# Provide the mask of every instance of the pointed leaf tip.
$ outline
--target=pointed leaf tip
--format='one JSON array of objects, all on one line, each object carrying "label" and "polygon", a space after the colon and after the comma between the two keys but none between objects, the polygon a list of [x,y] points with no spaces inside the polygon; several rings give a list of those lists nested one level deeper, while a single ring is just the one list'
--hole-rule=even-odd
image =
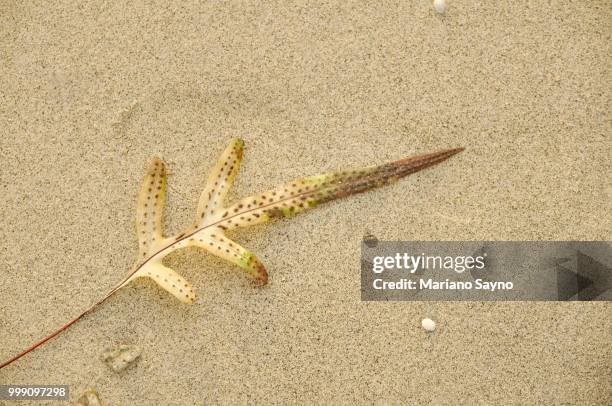
[{"label": "pointed leaf tip", "polygon": [[450,149],[437,151],[432,153],[423,154],[404,158],[390,163],[391,164],[380,166],[383,168],[392,168],[391,172],[396,172],[395,175],[399,178],[403,177],[426,168],[437,164],[463,151],[466,148],[460,147]]}]

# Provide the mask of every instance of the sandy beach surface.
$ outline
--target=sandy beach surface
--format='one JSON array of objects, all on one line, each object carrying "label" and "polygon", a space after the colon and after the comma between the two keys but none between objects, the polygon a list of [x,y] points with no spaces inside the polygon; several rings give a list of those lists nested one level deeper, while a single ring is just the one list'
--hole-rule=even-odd
[{"label": "sandy beach surface", "polygon": [[[159,152],[170,167],[165,229],[174,234],[190,223],[209,169],[232,136],[246,140],[245,157],[231,197],[246,196],[300,176],[372,164],[459,145],[467,150],[442,164],[379,190],[337,201],[292,218],[231,233],[234,238],[257,254],[271,274],[268,286],[256,289],[240,269],[196,249],[180,250],[167,261],[197,288],[200,300],[192,306],[184,305],[149,281],[134,282],[59,337],[0,372],[0,384],[69,384],[73,403],[86,388],[95,387],[105,405],[279,404],[481,404],[604,405],[612,399],[612,309],[609,303],[533,303],[429,302],[367,303],[360,300],[360,244],[366,233],[385,240],[611,240],[611,3],[607,1],[495,2],[447,1],[447,14],[438,16],[429,0],[392,2],[184,2],[170,6],[165,2],[0,2],[0,360],[7,359],[69,320],[101,297],[130,270],[136,256],[135,211],[138,188],[150,157]],[[140,360],[118,375],[100,360],[104,349],[135,343],[143,349]],[[419,325],[425,316],[434,319],[439,327],[429,335]]]}]

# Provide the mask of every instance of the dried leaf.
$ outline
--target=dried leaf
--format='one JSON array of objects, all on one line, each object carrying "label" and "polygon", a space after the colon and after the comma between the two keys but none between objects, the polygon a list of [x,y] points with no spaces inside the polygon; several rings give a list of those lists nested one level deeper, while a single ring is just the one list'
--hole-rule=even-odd
[{"label": "dried leaf", "polygon": [[[167,169],[160,157],[154,157],[147,171],[138,197],[136,227],[139,243],[139,254],[135,265],[131,272],[101,299],[79,315],[54,332],[0,365],[0,369],[8,365],[42,345],[81,319],[134,279],[145,277],[151,278],[162,288],[184,303],[194,303],[197,295],[191,285],[173,270],[162,264],[163,258],[175,250],[190,246],[197,246],[237,265],[262,284],[267,283],[268,275],[264,266],[255,255],[227,237],[224,232],[232,229],[261,223],[273,218],[290,216],[322,203],[391,183],[402,177],[438,163],[463,150],[458,148],[403,159],[381,165],[302,178],[265,192],[245,198],[227,207],[224,201],[237,173],[243,155],[244,141],[235,138],[226,149],[211,172],[198,205],[196,222],[184,232],[176,236],[164,238],[162,221]],[[113,369],[119,370],[138,357],[140,350],[121,348],[107,355]]]},{"label": "dried leaf", "polygon": [[264,266],[255,255],[227,237],[225,231],[261,223],[274,218],[287,217],[326,202],[388,184],[404,176],[440,162],[462,150],[452,149],[399,160],[385,164],[300,178],[268,191],[244,198],[229,206],[225,205],[225,198],[237,174],[243,154],[244,142],[235,138],[224,151],[208,176],[208,180],[198,204],[196,222],[185,232],[171,238],[164,238],[161,218],[163,209],[166,167],[159,157],[154,158],[145,177],[139,198],[137,214],[139,236],[141,247],[140,256],[130,277],[122,285],[140,277],[150,277],[161,287],[186,304],[195,302],[196,296],[192,286],[173,270],[163,265],[161,260],[172,251],[189,246],[196,246],[237,265],[262,284],[267,283],[268,275]]}]

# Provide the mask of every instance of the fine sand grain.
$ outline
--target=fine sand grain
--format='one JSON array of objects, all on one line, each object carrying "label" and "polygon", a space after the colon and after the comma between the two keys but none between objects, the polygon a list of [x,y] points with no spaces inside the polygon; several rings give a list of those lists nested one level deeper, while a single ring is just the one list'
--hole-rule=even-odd
[{"label": "fine sand grain", "polygon": [[[148,159],[160,152],[171,168],[165,227],[173,233],[190,223],[208,170],[232,136],[246,140],[245,158],[232,197],[248,195],[302,175],[365,165],[444,148],[464,146],[466,151],[435,167],[384,188],[330,204],[293,218],[234,233],[234,238],[259,255],[271,274],[269,286],[257,289],[239,269],[194,249],[175,253],[168,262],[199,289],[200,303],[187,307],[147,280],[132,284],[59,337],[0,372],[0,384],[69,384],[73,402],[89,387],[96,387],[105,405],[280,404],[570,404],[609,404],[611,398],[612,310],[609,303],[361,303],[359,257],[361,239],[368,233],[380,239],[469,240],[611,239],[611,3],[607,1],[542,2],[520,1],[448,1],[445,16],[436,13],[430,0],[361,4],[343,1],[242,3],[156,2],[0,2],[0,359],[8,358],[56,328],[94,302],[126,274],[135,259],[137,244],[134,228],[136,194]],[[143,349],[139,360],[118,375],[100,359],[104,349],[135,343]],[[437,321],[436,332],[427,334],[419,325],[425,316]]]}]

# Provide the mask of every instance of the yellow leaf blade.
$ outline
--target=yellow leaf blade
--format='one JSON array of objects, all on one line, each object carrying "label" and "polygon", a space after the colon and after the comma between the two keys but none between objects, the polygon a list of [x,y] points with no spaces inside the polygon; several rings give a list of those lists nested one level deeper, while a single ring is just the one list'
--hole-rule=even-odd
[{"label": "yellow leaf blade", "polygon": [[197,217],[199,223],[204,217],[211,218],[222,208],[226,196],[233,183],[239,169],[243,154],[244,142],[240,139],[233,139],[218,160],[216,164],[210,173],[204,190],[201,195],[197,210]]},{"label": "yellow leaf blade", "polygon": [[196,294],[191,284],[188,282],[172,269],[165,266],[160,262],[149,262],[131,277],[130,280],[140,277],[148,277],[155,281],[160,287],[174,296],[179,300],[184,303],[190,304],[194,302],[196,298]]},{"label": "yellow leaf blade", "polygon": [[248,273],[257,282],[263,285],[267,283],[268,279],[268,273],[261,261],[251,252],[225,236],[220,228],[215,230],[204,230],[198,233],[189,239],[191,245],[199,247],[204,249],[212,254],[230,262],[238,266]]},{"label": "yellow leaf blade", "polygon": [[139,258],[145,257],[153,250],[155,246],[163,237],[163,227],[162,220],[165,197],[166,179],[166,167],[164,162],[157,156],[152,159],[142,183],[141,189],[138,196],[136,226],[139,243]]}]

